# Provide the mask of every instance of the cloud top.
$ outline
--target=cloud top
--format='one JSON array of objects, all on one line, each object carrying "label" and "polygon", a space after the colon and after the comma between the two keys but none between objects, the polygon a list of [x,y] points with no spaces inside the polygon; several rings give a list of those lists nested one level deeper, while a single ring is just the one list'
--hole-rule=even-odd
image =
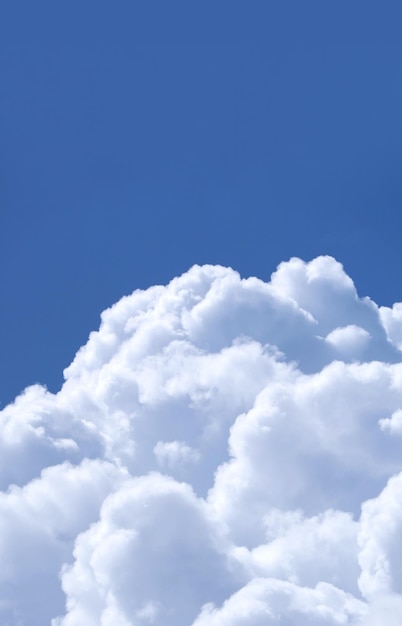
[{"label": "cloud top", "polygon": [[37,385],[29,388],[0,413],[0,557],[0,622],[6,626],[132,626],[151,624],[158,626],[259,626],[263,624],[394,624],[402,620],[402,583],[398,561],[402,535],[401,479],[402,385],[402,304],[381,308],[368,298],[361,298],[340,264],[331,257],[320,257],[308,263],[296,258],[280,265],[268,283],[256,278],[242,279],[233,269],[216,266],[197,266],[167,284],[128,295],[102,314],[100,329],[92,334],[65,372],[65,384],[56,395]]}]

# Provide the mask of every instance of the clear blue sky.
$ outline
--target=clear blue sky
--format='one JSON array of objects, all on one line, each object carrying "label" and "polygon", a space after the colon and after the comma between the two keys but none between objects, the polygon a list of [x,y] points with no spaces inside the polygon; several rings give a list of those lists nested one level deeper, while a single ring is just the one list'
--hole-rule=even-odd
[{"label": "clear blue sky", "polygon": [[362,295],[369,295],[383,305],[402,299],[401,262],[402,159],[402,81],[401,4],[369,2],[259,3],[164,4],[150,3],[140,13],[137,2],[84,2],[7,2],[0,8],[0,259],[2,280],[0,401],[3,406],[28,384],[40,382],[57,391],[62,379],[62,371],[92,329],[98,328],[100,312],[133,289],[167,281],[196,263],[220,263],[266,279],[280,261],[296,255],[308,260],[319,254],[332,254],[345,265]]}]

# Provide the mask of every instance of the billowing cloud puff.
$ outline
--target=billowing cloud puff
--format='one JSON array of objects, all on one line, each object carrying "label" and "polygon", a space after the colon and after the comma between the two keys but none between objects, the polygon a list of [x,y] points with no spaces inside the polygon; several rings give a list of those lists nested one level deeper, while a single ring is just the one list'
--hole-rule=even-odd
[{"label": "billowing cloud puff", "polygon": [[204,500],[197,499],[190,486],[158,474],[150,475],[129,481],[106,499],[101,510],[99,522],[77,538],[74,565],[65,567],[62,578],[64,588],[69,598],[71,609],[65,618],[54,622],[63,626],[83,624],[151,624],[163,625],[167,622],[181,626],[192,623],[200,607],[212,599],[223,601],[242,579],[236,563],[231,563],[230,552],[219,520],[213,519],[210,509]]},{"label": "billowing cloud puff", "polygon": [[167,285],[134,292],[103,313],[99,331],[93,332],[65,372],[65,384],[56,395],[37,385],[29,388],[0,414],[0,623],[4,626],[168,626],[355,625],[401,624],[402,620],[402,578],[398,559],[402,543],[402,304],[381,308],[368,298],[360,298],[341,265],[328,256],[306,263],[296,258],[280,265],[268,283],[253,277],[245,280],[228,267],[197,266]]},{"label": "billowing cloud puff", "polygon": [[362,602],[327,583],[320,583],[313,589],[298,586],[287,581],[267,578],[255,578],[225,602],[222,608],[217,610],[211,605],[204,606],[200,615],[193,626],[255,626],[292,625],[307,624],[311,626],[334,626],[342,624],[361,624],[365,622],[367,610]]},{"label": "billowing cloud puff", "polygon": [[12,486],[5,492],[0,493],[0,559],[2,565],[0,575],[0,608],[1,624],[5,626],[21,624],[46,624],[64,602],[59,576],[62,567],[71,557],[76,537],[98,519],[100,508],[104,500],[127,476],[127,472],[106,461],[84,461],[75,467],[66,462],[43,470],[40,477],[31,481],[23,487]]}]

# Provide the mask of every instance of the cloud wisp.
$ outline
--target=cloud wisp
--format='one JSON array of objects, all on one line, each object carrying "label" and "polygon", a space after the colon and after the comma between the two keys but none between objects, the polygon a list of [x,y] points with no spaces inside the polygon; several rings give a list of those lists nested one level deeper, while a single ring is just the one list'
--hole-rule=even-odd
[{"label": "cloud wisp", "polygon": [[256,278],[242,279],[234,270],[218,266],[196,266],[167,285],[134,292],[103,313],[99,331],[93,332],[65,372],[65,384],[56,395],[35,384],[0,412],[0,623],[6,626],[172,626],[365,625],[400,624],[402,619],[402,575],[398,560],[402,542],[402,304],[384,308],[357,294],[352,280],[332,257],[319,257],[308,263],[296,258],[280,265],[268,283]]}]

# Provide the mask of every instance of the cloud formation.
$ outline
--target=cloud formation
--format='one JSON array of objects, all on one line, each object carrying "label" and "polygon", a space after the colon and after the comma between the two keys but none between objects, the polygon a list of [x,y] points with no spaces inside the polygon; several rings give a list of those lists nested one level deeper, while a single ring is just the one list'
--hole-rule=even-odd
[{"label": "cloud formation", "polygon": [[0,412],[0,623],[4,626],[174,626],[359,625],[401,624],[402,616],[402,577],[398,559],[402,541],[402,303],[383,308],[357,294],[352,280],[332,257],[320,257],[308,263],[296,258],[280,265],[268,283],[253,277],[245,280],[230,268],[198,265],[167,285],[134,292],[103,313],[99,331],[93,332],[65,372],[65,384],[56,395],[35,384]]}]

